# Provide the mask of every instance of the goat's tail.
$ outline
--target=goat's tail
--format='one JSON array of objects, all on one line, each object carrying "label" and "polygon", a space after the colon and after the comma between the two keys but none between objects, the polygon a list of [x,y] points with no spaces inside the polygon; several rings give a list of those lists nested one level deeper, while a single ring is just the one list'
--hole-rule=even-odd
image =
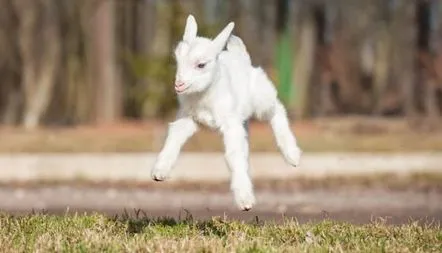
[{"label": "goat's tail", "polygon": [[234,53],[238,55],[245,60],[247,64],[251,64],[251,59],[249,54],[242,40],[238,37],[234,35],[231,35],[227,43],[227,47],[226,45],[228,51]]}]

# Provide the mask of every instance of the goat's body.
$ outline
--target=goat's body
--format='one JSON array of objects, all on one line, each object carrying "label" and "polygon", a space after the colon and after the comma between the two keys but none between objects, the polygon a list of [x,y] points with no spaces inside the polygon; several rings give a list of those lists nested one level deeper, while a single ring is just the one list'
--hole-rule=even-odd
[{"label": "goat's body", "polygon": [[252,183],[249,174],[249,164],[248,159],[249,153],[247,127],[248,120],[254,116],[258,119],[268,121],[271,126],[278,146],[286,161],[294,166],[298,166],[301,151],[296,144],[296,140],[290,129],[285,109],[278,99],[276,90],[266,74],[260,67],[255,67],[251,65],[250,57],[243,43],[238,37],[232,36],[227,46],[227,50],[221,52],[218,56],[216,70],[210,85],[202,92],[178,96],[180,106],[177,120],[169,125],[168,137],[152,172],[154,179],[161,180],[166,178],[173,166],[185,141],[197,131],[197,122],[222,133],[225,147],[225,158],[232,175],[231,188],[235,195],[236,202],[242,210],[249,210],[255,202]]}]

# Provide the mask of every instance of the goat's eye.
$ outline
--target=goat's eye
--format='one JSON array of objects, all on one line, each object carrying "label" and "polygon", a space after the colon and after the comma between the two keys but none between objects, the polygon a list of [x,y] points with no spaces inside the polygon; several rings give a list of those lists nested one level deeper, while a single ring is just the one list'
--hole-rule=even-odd
[{"label": "goat's eye", "polygon": [[201,63],[196,66],[200,69],[204,68],[206,64],[205,63]]}]

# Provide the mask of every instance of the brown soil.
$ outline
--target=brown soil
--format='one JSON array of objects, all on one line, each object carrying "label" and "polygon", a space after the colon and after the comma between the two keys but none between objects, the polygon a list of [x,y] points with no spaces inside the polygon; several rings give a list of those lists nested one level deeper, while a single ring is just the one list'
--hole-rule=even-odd
[{"label": "brown soil", "polygon": [[[306,151],[314,152],[329,151],[360,151],[383,152],[401,151],[442,150],[442,127],[431,124],[426,124],[424,120],[417,123],[400,119],[385,119],[348,117],[346,118],[334,118],[309,121],[296,121],[292,128],[295,132],[301,147]],[[157,151],[161,148],[166,129],[167,122],[148,121],[146,122],[125,122],[112,125],[92,126],[81,126],[65,128],[47,128],[30,131],[14,128],[0,128],[0,152],[136,152]],[[250,127],[251,151],[277,151],[269,125],[261,123],[253,122]],[[220,136],[213,132],[204,129],[190,139],[183,151],[221,151],[223,147]]]},{"label": "brown soil", "polygon": [[227,216],[227,218],[249,221],[263,220],[273,222],[280,222],[285,218],[296,219],[300,222],[315,221],[323,219],[332,219],[357,223],[367,223],[376,219],[384,219],[390,223],[397,224],[411,221],[410,220],[441,223],[442,219],[442,194],[437,192],[391,191],[373,188],[365,189],[343,189],[332,191],[319,190],[275,192],[267,191],[256,191],[258,203],[250,212],[239,211],[234,204],[231,194],[227,191],[218,193],[198,191],[155,191],[149,190],[57,186],[55,187],[43,187],[36,189],[10,188],[0,187],[0,210],[17,214],[26,214],[35,211],[42,211],[53,214],[60,214],[80,212],[98,212],[113,215],[121,215],[125,213],[132,215],[141,214],[152,218],[165,216],[179,218],[190,214],[195,219],[209,219],[215,216]]},{"label": "brown soil", "polygon": [[157,183],[139,184],[128,182],[113,183],[69,182],[65,183],[35,182],[31,184],[5,184],[0,186],[0,210],[17,214],[22,214],[44,210],[49,213],[58,214],[81,212],[98,212],[113,215],[123,215],[126,211],[130,215],[145,215],[149,217],[160,217],[167,216],[177,218],[191,214],[194,219],[209,219],[215,216],[227,216],[228,218],[254,222],[256,219],[275,222],[280,222],[285,218],[293,218],[301,222],[316,221],[324,219],[331,219],[356,223],[367,223],[376,219],[385,219],[389,223],[396,224],[408,222],[412,220],[441,223],[442,219],[442,189],[441,178],[429,175],[417,175],[401,178],[386,175],[373,177],[331,178],[323,180],[301,179],[282,181],[255,181],[255,191],[258,202],[251,212],[240,212],[235,205],[227,182],[215,184],[175,183]]}]

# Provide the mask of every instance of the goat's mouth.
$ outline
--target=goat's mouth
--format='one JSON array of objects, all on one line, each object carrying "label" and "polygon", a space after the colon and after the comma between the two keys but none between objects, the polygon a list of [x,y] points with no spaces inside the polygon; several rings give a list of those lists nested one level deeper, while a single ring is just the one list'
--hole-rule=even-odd
[{"label": "goat's mouth", "polygon": [[191,85],[186,85],[188,86],[175,86],[175,90],[177,94],[181,94],[185,92]]}]

